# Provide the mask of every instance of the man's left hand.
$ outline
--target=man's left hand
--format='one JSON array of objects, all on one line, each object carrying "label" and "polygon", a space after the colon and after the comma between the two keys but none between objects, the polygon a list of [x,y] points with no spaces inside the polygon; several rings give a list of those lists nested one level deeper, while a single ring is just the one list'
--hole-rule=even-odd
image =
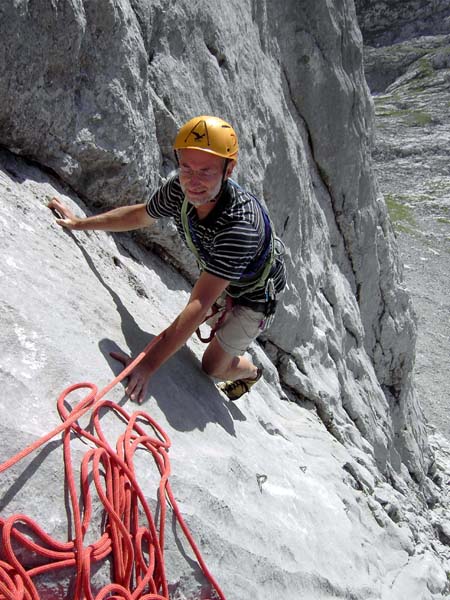
[{"label": "man's left hand", "polygon": [[[150,367],[143,361],[136,366],[129,375],[127,386],[125,390],[126,395],[133,401],[137,402],[138,404],[142,404],[147,394],[147,389],[152,371]],[[115,352],[111,352],[110,356],[122,363],[125,369],[131,363],[133,359],[124,353]]]}]

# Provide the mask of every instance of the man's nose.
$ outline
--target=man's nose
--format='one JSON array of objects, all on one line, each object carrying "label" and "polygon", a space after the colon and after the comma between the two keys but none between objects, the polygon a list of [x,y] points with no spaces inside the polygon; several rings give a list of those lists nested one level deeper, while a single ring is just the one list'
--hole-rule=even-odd
[{"label": "man's nose", "polygon": [[200,173],[194,171],[189,175],[190,182],[196,184],[203,183],[203,179]]}]

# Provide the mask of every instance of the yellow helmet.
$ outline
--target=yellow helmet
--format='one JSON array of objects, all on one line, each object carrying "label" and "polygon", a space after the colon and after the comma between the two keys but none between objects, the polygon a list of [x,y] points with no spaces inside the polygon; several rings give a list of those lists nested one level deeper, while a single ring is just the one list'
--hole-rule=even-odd
[{"label": "yellow helmet", "polygon": [[174,150],[185,149],[198,149],[218,156],[236,161],[238,152],[238,141],[237,136],[233,128],[226,122],[219,118],[211,116],[199,116],[193,118],[183,125],[179,130],[174,143]]}]

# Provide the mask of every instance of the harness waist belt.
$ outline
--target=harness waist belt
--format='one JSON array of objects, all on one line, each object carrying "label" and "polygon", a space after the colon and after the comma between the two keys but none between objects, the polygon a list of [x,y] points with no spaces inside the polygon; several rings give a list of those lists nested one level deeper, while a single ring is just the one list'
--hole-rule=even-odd
[{"label": "harness waist belt", "polygon": [[234,303],[238,305],[244,306],[250,308],[256,312],[266,313],[268,303],[266,302],[253,302],[249,300],[247,300],[243,298],[237,298]]}]

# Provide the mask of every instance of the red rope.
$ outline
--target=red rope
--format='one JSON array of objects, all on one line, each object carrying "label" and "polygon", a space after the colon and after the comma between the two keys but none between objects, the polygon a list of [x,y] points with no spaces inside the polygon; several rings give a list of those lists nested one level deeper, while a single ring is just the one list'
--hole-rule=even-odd
[{"label": "red rope", "polygon": [[[61,542],[51,537],[36,523],[26,515],[16,514],[0,521],[3,560],[0,560],[0,600],[41,600],[32,577],[71,567],[75,572],[74,600],[169,600],[169,594],[164,562],[165,525],[168,502],[206,578],[220,600],[225,600],[223,593],[208,569],[178,507],[169,482],[170,464],[168,453],[171,443],[166,433],[146,412],[138,411],[130,415],[116,403],[102,399],[114,386],[125,378],[160,338],[158,335],[137,358],[100,392],[93,383],[79,383],[66,388],[58,398],[57,405],[62,421],[60,425],[5,462],[0,465],[0,474],[62,432],[65,470],[72,515],[73,539],[67,542]],[[152,455],[161,477],[158,489],[159,511],[159,529],[137,480],[134,468],[134,455],[138,449],[143,449]],[[92,517],[92,487],[107,514],[104,530],[97,541],[87,544],[85,540]],[[106,409],[126,423],[124,433],[118,438],[115,449],[109,444],[100,424],[100,416]],[[112,582],[96,593],[91,589],[91,568],[108,557],[112,560]],[[75,481],[70,442],[73,432],[91,446],[82,459],[79,490]],[[17,557],[17,546],[43,558],[44,564],[26,569]],[[67,397],[73,392],[82,389],[90,390],[84,398],[69,411],[65,404]],[[79,419],[90,411],[93,434],[79,424]]]},{"label": "red rope", "polygon": [[215,336],[217,331],[221,328],[225,321],[229,313],[233,307],[233,298],[227,295],[225,305],[221,306],[215,303],[211,307],[211,312],[207,314],[203,321],[203,323],[211,319],[219,312],[221,313],[220,315],[212,326],[210,332],[208,336],[203,336],[199,326],[196,330],[196,334],[201,342],[206,343],[210,343]]}]

